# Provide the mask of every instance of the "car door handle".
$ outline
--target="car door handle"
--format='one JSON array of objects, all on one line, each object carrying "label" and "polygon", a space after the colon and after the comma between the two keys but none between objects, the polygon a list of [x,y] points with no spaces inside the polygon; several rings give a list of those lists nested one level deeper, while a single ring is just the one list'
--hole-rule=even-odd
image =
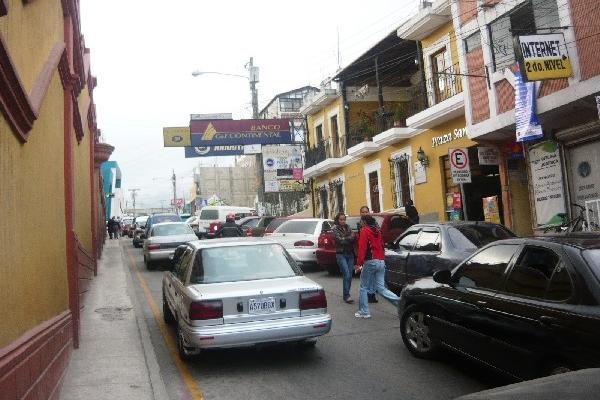
[{"label": "car door handle", "polygon": [[487,301],[479,300],[477,300],[476,303],[477,305],[482,307],[487,306]]},{"label": "car door handle", "polygon": [[540,316],[539,318],[539,322],[544,325],[557,325],[559,321],[558,320],[557,318],[549,316]]}]

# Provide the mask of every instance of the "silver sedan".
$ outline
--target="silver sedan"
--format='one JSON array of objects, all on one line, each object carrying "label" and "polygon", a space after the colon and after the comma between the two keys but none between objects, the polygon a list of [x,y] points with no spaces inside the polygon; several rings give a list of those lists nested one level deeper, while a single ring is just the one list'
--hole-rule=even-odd
[{"label": "silver sedan", "polygon": [[221,348],[250,346],[264,343],[299,342],[314,345],[317,337],[330,332],[332,320],[327,310],[327,300],[323,288],[303,274],[291,257],[281,245],[265,239],[251,238],[233,238],[191,242],[178,248],[173,259],[173,270],[164,273],[162,289],[163,295],[163,314],[166,322],[176,324],[178,349],[181,358],[186,359],[206,348]]},{"label": "silver sedan", "polygon": [[156,263],[161,261],[165,262],[169,260],[174,253],[176,248],[181,244],[198,239],[191,227],[184,222],[167,222],[153,225],[150,229],[148,237],[143,241],[143,250],[144,261],[148,270],[153,269]]}]

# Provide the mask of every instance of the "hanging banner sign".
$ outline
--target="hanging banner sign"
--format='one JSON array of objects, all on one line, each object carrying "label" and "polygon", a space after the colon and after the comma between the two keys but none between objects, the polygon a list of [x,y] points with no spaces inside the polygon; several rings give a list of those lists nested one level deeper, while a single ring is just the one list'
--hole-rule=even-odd
[{"label": "hanging banner sign", "polygon": [[464,148],[451,148],[449,151],[449,158],[451,166],[451,171],[454,184],[471,183],[471,174],[468,153],[468,149]]},{"label": "hanging banner sign", "polygon": [[189,147],[185,147],[185,158],[206,157],[210,157],[244,155],[244,145],[234,145],[232,146],[207,146]]},{"label": "hanging banner sign", "polygon": [[543,137],[543,133],[536,114],[536,97],[535,82],[525,82],[521,73],[516,71],[515,76],[515,113],[516,135],[516,141],[519,142],[533,140]]},{"label": "hanging banner sign", "polygon": [[523,58],[522,65],[522,69],[525,74],[525,79],[529,81],[535,81],[571,77],[573,73],[563,33],[554,33],[552,34],[528,35],[518,37],[520,52]]},{"label": "hanging banner sign", "polygon": [[190,131],[189,127],[163,127],[163,133],[164,147],[183,147],[191,145]]},{"label": "hanging banner sign", "polygon": [[190,120],[191,142],[192,146],[233,145],[256,144],[287,144],[292,143],[293,139],[291,131],[289,119],[252,119],[248,120]]},{"label": "hanging banner sign", "polygon": [[304,190],[303,175],[302,150],[301,146],[286,145],[282,146],[263,146],[262,150],[265,187],[265,192],[284,192]]},{"label": "hanging banner sign", "polygon": [[562,178],[562,171],[561,162],[558,145],[554,142],[550,141],[545,141],[534,145],[529,148],[529,158],[536,214],[536,223],[538,227],[552,225],[561,225],[563,221],[561,215],[566,212],[565,205],[564,190]]},{"label": "hanging banner sign", "polygon": [[495,147],[483,146],[478,146],[478,153],[479,165],[499,165],[499,156],[498,151]]}]

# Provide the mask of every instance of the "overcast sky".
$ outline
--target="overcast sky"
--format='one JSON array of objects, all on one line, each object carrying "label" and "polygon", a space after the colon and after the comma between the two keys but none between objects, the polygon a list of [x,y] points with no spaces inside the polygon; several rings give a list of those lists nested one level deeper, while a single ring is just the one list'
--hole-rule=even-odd
[{"label": "overcast sky", "polygon": [[255,65],[260,68],[259,109],[277,94],[307,85],[317,85],[337,69],[337,33],[339,29],[339,45],[342,67],[354,59],[416,11],[419,0],[375,0],[368,2],[357,0],[253,1],[149,0],[81,0],[82,29],[87,47],[91,49],[91,70],[99,81],[94,93],[98,125],[106,141],[116,148],[111,158],[119,163],[122,173],[123,188],[129,201],[128,188],[139,188],[137,207],[158,207],[172,197],[171,175],[173,168],[177,176],[178,196],[189,196],[193,168],[203,159],[184,159],[184,148],[163,148],[162,127],[167,126],[187,126],[191,113],[231,112],[235,118],[251,118],[251,108],[248,81],[241,78],[212,75],[191,77],[192,70],[214,71],[247,75],[244,65],[252,55]]}]

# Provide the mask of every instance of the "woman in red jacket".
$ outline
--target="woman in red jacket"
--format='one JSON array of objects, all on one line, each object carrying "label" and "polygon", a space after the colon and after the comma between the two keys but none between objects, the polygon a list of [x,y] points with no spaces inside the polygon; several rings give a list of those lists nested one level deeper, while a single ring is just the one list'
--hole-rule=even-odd
[{"label": "woman in red jacket", "polygon": [[359,311],[355,313],[355,317],[360,318],[370,318],[368,299],[368,288],[373,287],[382,296],[394,305],[397,305],[399,297],[385,287],[384,281],[385,267],[384,257],[385,253],[382,234],[374,218],[369,215],[365,215],[360,218],[363,225],[361,229],[358,242],[358,249],[357,264],[355,268],[357,272],[362,269],[359,293]]}]

